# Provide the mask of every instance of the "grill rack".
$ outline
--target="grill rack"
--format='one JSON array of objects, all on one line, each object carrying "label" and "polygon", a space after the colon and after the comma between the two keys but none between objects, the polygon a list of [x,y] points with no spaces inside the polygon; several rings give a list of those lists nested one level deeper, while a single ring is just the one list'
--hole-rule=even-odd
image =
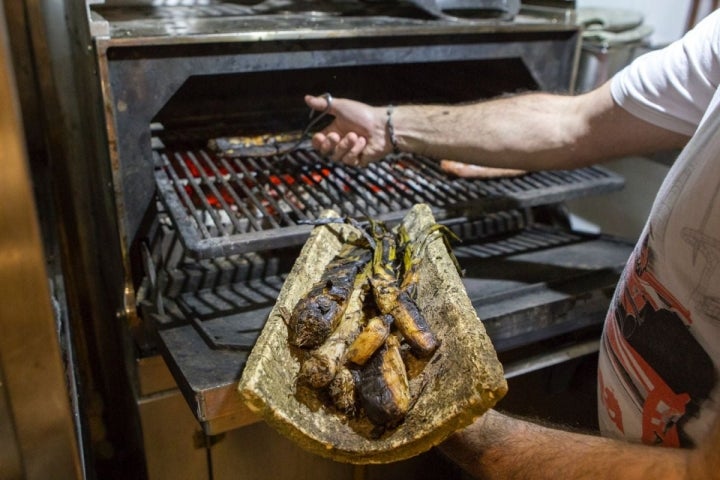
[{"label": "grill rack", "polygon": [[333,209],[343,216],[361,220],[370,218],[391,223],[399,221],[412,206],[418,203],[427,203],[438,220],[459,215],[477,217],[496,212],[551,204],[580,196],[618,190],[625,183],[621,177],[601,167],[589,167],[575,170],[533,172],[515,177],[491,179],[467,179],[452,177],[440,170],[438,163],[422,156],[406,154],[392,155],[363,169],[348,167],[329,160],[308,149],[297,150],[281,156],[263,157],[224,157],[206,148],[189,149],[155,149],[156,161],[155,179],[160,199],[166,208],[188,254],[199,259],[205,259],[303,244],[312,228],[311,222],[320,217],[322,210]]},{"label": "grill rack", "polygon": [[[228,276],[216,271],[223,266],[216,264],[214,260],[204,260],[194,266],[194,270],[204,278],[180,278],[176,275],[182,272],[173,268],[158,271],[158,286],[145,285],[145,293],[157,299],[153,307],[163,306],[153,317],[161,330],[191,323],[209,347],[215,350],[233,350],[250,351],[262,329],[265,321],[276,300],[291,265],[261,265],[275,259],[271,256],[263,259],[250,254],[252,258],[240,257],[235,259],[237,265],[248,262],[255,263],[257,272],[249,272],[247,268],[234,269]],[[482,239],[456,245],[453,249],[460,259],[486,259],[527,253],[580,243],[596,237],[594,235],[553,229],[540,224],[530,225],[516,231],[506,231],[506,222],[492,213],[491,217],[496,233]],[[285,253],[295,259],[297,251],[293,248]],[[165,231],[164,235],[174,236],[173,231]],[[151,292],[148,288],[157,288],[158,292]]]}]

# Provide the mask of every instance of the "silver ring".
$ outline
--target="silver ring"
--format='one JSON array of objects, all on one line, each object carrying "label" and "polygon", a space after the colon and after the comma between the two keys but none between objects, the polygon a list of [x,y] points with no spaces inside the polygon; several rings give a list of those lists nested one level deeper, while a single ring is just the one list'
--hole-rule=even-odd
[{"label": "silver ring", "polygon": [[320,95],[326,99],[327,105],[325,109],[325,112],[329,111],[331,107],[333,99],[332,95],[328,92],[325,93]]}]

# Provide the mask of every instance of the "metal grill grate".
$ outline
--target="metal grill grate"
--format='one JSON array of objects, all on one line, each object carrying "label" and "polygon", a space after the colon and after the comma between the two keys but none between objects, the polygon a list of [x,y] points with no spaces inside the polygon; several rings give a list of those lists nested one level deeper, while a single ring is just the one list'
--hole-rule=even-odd
[{"label": "metal grill grate", "polygon": [[437,162],[422,157],[404,154],[389,157],[364,169],[355,169],[335,163],[310,150],[298,150],[286,155],[269,157],[222,157],[207,149],[183,150],[157,149],[156,181],[161,200],[167,208],[188,253],[198,258],[209,258],[302,244],[312,227],[302,222],[316,220],[324,209],[333,209],[341,215],[359,219],[370,218],[387,221],[399,220],[416,203],[428,203],[438,219],[446,218],[451,210],[476,215],[553,203],[582,195],[620,189],[623,183],[620,177],[602,168],[593,167],[570,171],[535,172],[518,177],[480,180],[450,177],[439,169]]},{"label": "metal grill grate", "polygon": [[[190,322],[212,349],[251,350],[281,289],[288,273],[269,268],[269,274],[260,278],[243,278],[219,282],[213,273],[214,284],[196,288],[186,284],[184,291],[171,294],[172,289],[164,288],[165,292],[162,296],[164,328]],[[550,230],[541,226],[531,226],[519,232],[454,246],[455,253],[462,262],[532,252],[580,242],[590,237],[580,234]],[[199,270],[208,266],[196,265]],[[470,289],[469,293],[478,294]]]}]

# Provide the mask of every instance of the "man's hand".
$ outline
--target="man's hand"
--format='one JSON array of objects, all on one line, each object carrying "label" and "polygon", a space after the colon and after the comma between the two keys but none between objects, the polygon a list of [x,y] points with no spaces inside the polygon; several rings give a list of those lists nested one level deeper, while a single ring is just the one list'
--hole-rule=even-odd
[{"label": "man's hand", "polygon": [[[374,107],[352,100],[333,98],[328,113],[336,119],[327,127],[313,136],[312,141],[313,147],[319,152],[335,161],[352,166],[366,166],[392,152],[392,148],[386,129],[386,109]],[[323,111],[327,108],[327,99],[320,97],[305,95],[305,102],[312,110]]]}]

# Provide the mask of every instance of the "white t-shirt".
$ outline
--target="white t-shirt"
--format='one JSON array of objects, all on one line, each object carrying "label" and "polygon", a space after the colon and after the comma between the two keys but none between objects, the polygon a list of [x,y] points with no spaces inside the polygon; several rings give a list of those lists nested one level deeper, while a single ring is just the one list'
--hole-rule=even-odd
[{"label": "white t-shirt", "polygon": [[699,441],[715,415],[720,397],[719,377],[720,367],[720,109],[720,11],[715,11],[683,38],[662,50],[640,57],[613,78],[611,86],[614,100],[629,112],[658,126],[692,136],[691,140],[675,162],[660,189],[641,237],[618,285],[606,320],[600,352],[598,396],[600,428],[604,434],[654,444],[689,446]]}]

